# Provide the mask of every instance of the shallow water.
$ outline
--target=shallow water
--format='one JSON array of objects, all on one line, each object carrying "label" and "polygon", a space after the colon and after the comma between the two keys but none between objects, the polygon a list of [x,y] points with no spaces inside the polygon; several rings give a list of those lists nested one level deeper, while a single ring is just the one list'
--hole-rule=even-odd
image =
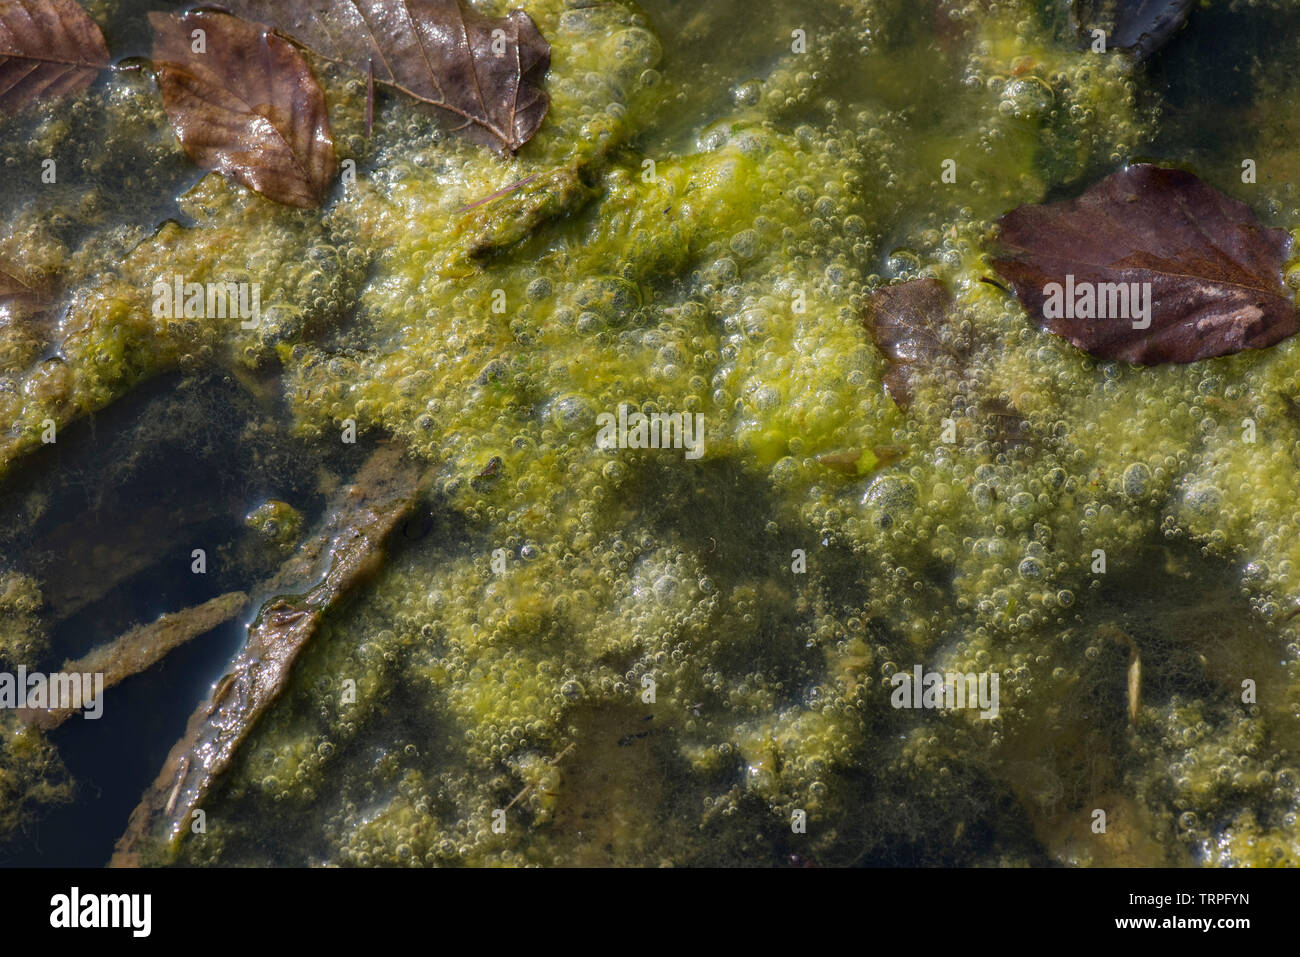
[{"label": "shallow water", "polygon": [[[106,693],[104,721],[74,720],[38,739],[67,771],[0,744],[1,863],[102,865],[177,738],[237,655],[270,578],[381,439],[394,438],[431,472],[429,489],[390,543],[382,570],[327,614],[284,690],[204,803],[208,829],[171,844],[153,832],[145,860],[205,864],[1003,865],[1295,864],[1300,684],[1293,598],[1300,590],[1293,493],[1300,426],[1288,412],[1300,363],[1296,343],[1191,365],[1142,368],[1092,359],[1036,326],[1011,295],[983,280],[992,221],[1015,206],[1068,197],[1135,160],[1189,168],[1276,227],[1299,228],[1292,4],[1208,3],[1147,63],[1089,49],[1060,2],[597,3],[541,0],[524,5],[552,46],[549,116],[533,141],[508,160],[459,140],[410,99],[380,90],[367,138],[363,81],[318,60],[339,156],[356,162],[357,183],[336,183],[319,212],[284,209],[189,163],[171,134],[149,71],[120,67],[71,100],[0,120],[6,172],[0,258],[53,281],[56,304],[35,315],[2,305],[0,492],[0,666],[52,669],[139,624],[235,589],[259,596],[247,612]],[[881,388],[886,366],[859,321],[873,288],[923,275],[943,280],[957,299],[947,334],[972,357],[960,373],[931,375],[903,409]],[[252,333],[234,323],[153,321],[151,283],[176,272],[196,281],[261,281],[268,322]],[[999,678],[997,713],[894,706],[894,675],[915,669]],[[629,448],[599,432],[618,407],[704,416],[702,450]],[[146,2],[88,5],[117,59],[147,55]],[[301,512],[301,531],[246,521],[269,499]],[[41,592],[37,609],[20,607],[14,582]],[[59,182],[38,181],[46,157],[59,159]],[[53,449],[38,439],[45,418],[59,424]],[[986,409],[1024,423],[1013,438]],[[208,571],[191,572],[194,547],[206,549]]]}]

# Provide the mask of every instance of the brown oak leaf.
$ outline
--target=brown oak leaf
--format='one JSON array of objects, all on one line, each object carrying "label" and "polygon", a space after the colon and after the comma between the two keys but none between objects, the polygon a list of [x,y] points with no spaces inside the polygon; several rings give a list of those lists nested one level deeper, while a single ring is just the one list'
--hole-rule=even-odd
[{"label": "brown oak leaf", "polygon": [[225,13],[200,11],[179,15],[150,12],[149,19],[154,30],[153,63],[168,118],[186,152],[198,166],[223,173],[276,202],[303,208],[318,207],[337,168],[324,95],[304,56],[290,42],[266,29]]},{"label": "brown oak leaf", "polygon": [[0,111],[13,112],[39,98],[62,95],[86,88],[109,63],[109,54],[99,27],[74,0],[0,0]]},{"label": "brown oak leaf", "polygon": [[1226,196],[1184,171],[1139,163],[1107,177],[1072,201],[1018,207],[999,221],[1000,239],[991,263],[1012,286],[1021,303],[1041,325],[1097,357],[1141,364],[1182,363],[1273,345],[1299,330],[1292,292],[1281,277],[1292,240],[1285,230],[1265,228],[1246,205]]}]

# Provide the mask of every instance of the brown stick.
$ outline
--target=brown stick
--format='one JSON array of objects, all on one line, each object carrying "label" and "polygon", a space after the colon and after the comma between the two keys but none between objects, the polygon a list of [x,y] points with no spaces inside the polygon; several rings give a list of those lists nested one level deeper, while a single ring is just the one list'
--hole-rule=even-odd
[{"label": "brown stick", "polygon": [[538,177],[542,174],[539,172],[520,179],[484,197],[458,209],[456,213],[462,213],[489,202],[506,194],[520,188]]},{"label": "brown stick", "polygon": [[133,812],[126,830],[118,842],[110,866],[139,866],[145,853],[160,840],[170,852],[177,850],[194,813],[219,777],[230,767],[240,745],[287,685],[295,659],[319,628],[322,618],[380,565],[382,547],[390,532],[413,509],[427,476],[396,444],[384,444],[362,465],[353,484],[342,489],[330,508],[323,529],[288,560],[271,582],[276,596],[265,602],[250,630],[248,642],[235,659],[214,700],[202,702],[190,718],[184,736],[175,744],[159,775]]},{"label": "brown stick", "polygon": [[[136,627],[110,642],[95,648],[78,661],[66,661],[60,670],[66,674],[103,674],[102,690],[112,687],[129,677],[144,671],[181,645],[237,615],[247,605],[248,597],[244,592],[231,592],[179,612],[164,614],[154,622]],[[48,709],[18,709],[18,716],[28,724],[46,730],[54,729],[81,709],[64,707]],[[86,706],[91,704],[88,691],[83,691]]]},{"label": "brown stick", "polygon": [[374,79],[373,60],[368,60],[367,81],[367,94],[365,114],[366,134],[368,140],[371,136],[373,125],[374,85]]}]

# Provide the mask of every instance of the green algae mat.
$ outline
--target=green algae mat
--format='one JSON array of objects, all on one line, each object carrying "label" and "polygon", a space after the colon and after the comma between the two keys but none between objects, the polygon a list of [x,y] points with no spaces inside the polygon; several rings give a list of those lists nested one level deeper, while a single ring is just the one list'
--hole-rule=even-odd
[{"label": "green algae mat", "polygon": [[342,866],[570,865],[1295,866],[1300,859],[1300,368],[1293,233],[1300,233],[1300,5],[1290,0],[825,0],[821,2],[624,0],[240,0],[217,12],[138,0],[0,0],[0,864]]}]

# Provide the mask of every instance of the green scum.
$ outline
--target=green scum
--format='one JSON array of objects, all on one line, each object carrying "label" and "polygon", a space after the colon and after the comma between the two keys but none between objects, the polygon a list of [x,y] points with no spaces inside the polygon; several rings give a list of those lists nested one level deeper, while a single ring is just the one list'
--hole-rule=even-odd
[{"label": "green scum", "polygon": [[[448,136],[408,101],[381,99],[371,140],[365,139],[363,83],[322,68],[341,156],[355,164],[322,212],[289,211],[209,175],[180,197],[191,224],[59,231],[59,218],[110,203],[91,185],[17,208],[6,254],[76,290],[55,335],[15,320],[4,328],[3,463],[32,452],[48,419],[61,427],[163,372],[213,366],[278,378],[298,432],[331,443],[347,428],[396,438],[439,469],[429,537],[400,545],[363,596],[330,619],[207,808],[208,832],[182,843],[186,863],[494,864],[903,863],[1296,863],[1297,639],[1289,597],[1300,592],[1294,496],[1298,345],[1182,367],[1140,369],[1093,360],[1036,327],[990,276],[981,254],[993,219],[1061,184],[1084,184],[1133,157],[1162,127],[1145,74],[1123,55],[1096,55],[1034,2],[937,2],[930,18],[902,0],[846,0],[806,13],[772,2],[758,15],[711,4],[536,1],[527,8],[553,47],[548,121],[519,155],[506,161]],[[886,365],[860,324],[867,297],[881,282],[940,277],[956,295],[956,333],[969,353],[961,379],[928,377],[904,410],[881,388]],[[89,94],[86,111],[40,124],[40,152],[87,137],[106,110],[108,164],[144,151],[143,174],[163,189],[176,151],[145,79],[124,72]],[[196,281],[262,281],[260,327],[152,317],[147,290],[161,273]],[[928,669],[1000,675],[1001,713],[894,710],[890,677],[919,663]],[[625,403],[637,410],[704,414],[706,455],[599,446],[596,417]],[[1300,224],[1288,187],[1272,181],[1250,199],[1283,223]],[[277,547],[298,521],[275,502],[251,518]],[[1142,654],[1141,700],[1127,699],[1120,630]]]}]

